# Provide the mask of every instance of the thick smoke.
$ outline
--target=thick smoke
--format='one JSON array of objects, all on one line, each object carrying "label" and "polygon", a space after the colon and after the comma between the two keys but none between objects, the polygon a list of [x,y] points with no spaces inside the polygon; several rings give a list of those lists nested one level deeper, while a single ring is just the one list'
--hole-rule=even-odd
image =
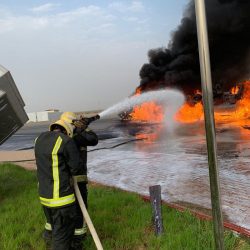
[{"label": "thick smoke", "polygon": [[[212,77],[214,86],[219,83],[223,90],[227,90],[237,82],[245,80],[250,77],[250,21],[250,0],[206,0],[206,6],[208,30],[211,59]],[[176,31],[173,32],[171,40],[167,48],[159,48],[148,51],[149,63],[143,65],[140,71],[141,82],[140,86],[142,90],[154,89],[169,86],[174,86],[183,90],[187,93],[193,91],[194,88],[200,88],[200,73],[196,22],[194,2],[192,0],[188,5],[180,24]]]}]

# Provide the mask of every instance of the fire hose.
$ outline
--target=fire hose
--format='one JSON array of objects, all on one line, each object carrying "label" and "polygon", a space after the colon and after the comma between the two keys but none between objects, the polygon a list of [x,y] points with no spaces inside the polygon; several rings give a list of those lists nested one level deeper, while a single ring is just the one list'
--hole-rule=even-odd
[{"label": "fire hose", "polygon": [[73,177],[75,193],[78,201],[84,218],[87,225],[89,229],[96,246],[97,250],[103,250],[103,248],[99,238],[92,222],[90,217],[88,213],[85,205],[80,192],[77,182],[76,177]]},{"label": "fire hose", "polygon": [[73,120],[73,125],[74,123],[74,122],[78,122],[79,121],[83,123],[83,124],[87,126],[91,123],[101,118],[100,117],[97,113],[97,115],[90,117],[85,117],[81,116],[80,119]]},{"label": "fire hose", "polygon": [[81,120],[85,121],[87,124],[88,125],[93,122],[101,118],[100,117],[97,113],[97,115],[90,117],[86,118],[88,117],[81,117]]}]

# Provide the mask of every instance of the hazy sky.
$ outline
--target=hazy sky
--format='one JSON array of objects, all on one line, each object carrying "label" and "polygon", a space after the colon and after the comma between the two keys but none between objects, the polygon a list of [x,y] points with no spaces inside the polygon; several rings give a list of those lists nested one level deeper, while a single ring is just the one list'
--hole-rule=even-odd
[{"label": "hazy sky", "polygon": [[62,110],[82,111],[98,109],[104,109],[120,101],[132,93],[139,82],[139,71],[142,65],[147,62],[147,53],[149,49],[166,46],[171,36],[171,32],[176,28],[179,23],[188,0],[151,0],[133,1],[75,0],[53,1],[31,0],[1,0],[0,5],[0,64],[10,71],[25,102],[27,112],[40,111],[50,108],[56,108]]}]

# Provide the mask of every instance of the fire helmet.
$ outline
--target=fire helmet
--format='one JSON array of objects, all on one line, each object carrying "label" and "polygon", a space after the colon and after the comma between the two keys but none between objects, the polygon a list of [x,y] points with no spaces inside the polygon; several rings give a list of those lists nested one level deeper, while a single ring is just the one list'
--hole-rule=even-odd
[{"label": "fire helmet", "polygon": [[70,123],[68,124],[73,124],[73,121],[78,119],[77,115],[73,112],[64,112],[60,117],[60,119],[64,121]]},{"label": "fire helmet", "polygon": [[52,131],[56,125],[58,125],[62,127],[62,128],[66,130],[68,136],[72,138],[73,136],[73,134],[74,126],[70,123],[65,120],[61,119],[58,120],[50,125],[50,126],[49,130]]}]

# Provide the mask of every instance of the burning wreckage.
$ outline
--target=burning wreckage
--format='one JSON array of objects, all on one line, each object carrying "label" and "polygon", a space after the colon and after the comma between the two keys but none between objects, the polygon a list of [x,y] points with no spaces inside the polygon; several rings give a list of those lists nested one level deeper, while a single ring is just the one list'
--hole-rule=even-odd
[{"label": "burning wreckage", "polygon": [[[233,121],[241,119],[245,119],[249,117],[250,99],[250,48],[249,44],[250,38],[250,24],[249,20],[250,6],[250,1],[246,0],[206,0],[208,25],[209,41],[211,56],[211,63],[213,82],[213,92],[215,108],[215,117],[216,121]],[[139,73],[141,80],[140,84],[136,89],[133,95],[137,95],[149,91],[168,88],[180,89],[186,95],[186,102],[180,109],[175,116],[176,121],[187,123],[203,120],[203,113],[198,47],[194,2],[191,0],[189,3],[179,26],[173,33],[167,48],[161,48],[153,49],[148,52],[149,63],[144,64]],[[151,101],[137,106],[120,114],[121,120],[152,121],[159,122],[163,121],[164,115],[164,106],[159,103]]]},{"label": "burning wreckage", "polygon": [[[236,108],[238,102],[244,98],[249,100],[249,106],[250,104],[250,94],[248,97],[248,92],[244,96],[244,89],[246,89],[250,83],[250,81],[245,81],[247,82],[237,84],[228,91],[224,91],[220,84],[217,84],[213,91],[214,103],[215,107],[219,107],[223,106],[225,109],[227,108],[231,110]],[[145,121],[150,121],[161,122],[164,117],[164,107],[161,103],[152,101],[151,102],[147,102],[140,105],[136,106],[132,109],[126,111],[119,114],[120,118],[124,121],[128,120]],[[179,111],[184,110],[186,106],[186,109],[195,110],[195,108],[200,107],[200,115],[202,115],[202,95],[201,90],[197,89],[190,93],[186,93],[186,102],[184,106]],[[142,93],[139,87],[133,95],[140,95]],[[194,122],[202,119],[201,117],[197,117],[197,120],[195,119],[189,122]],[[147,91],[152,91],[151,89]]]}]

